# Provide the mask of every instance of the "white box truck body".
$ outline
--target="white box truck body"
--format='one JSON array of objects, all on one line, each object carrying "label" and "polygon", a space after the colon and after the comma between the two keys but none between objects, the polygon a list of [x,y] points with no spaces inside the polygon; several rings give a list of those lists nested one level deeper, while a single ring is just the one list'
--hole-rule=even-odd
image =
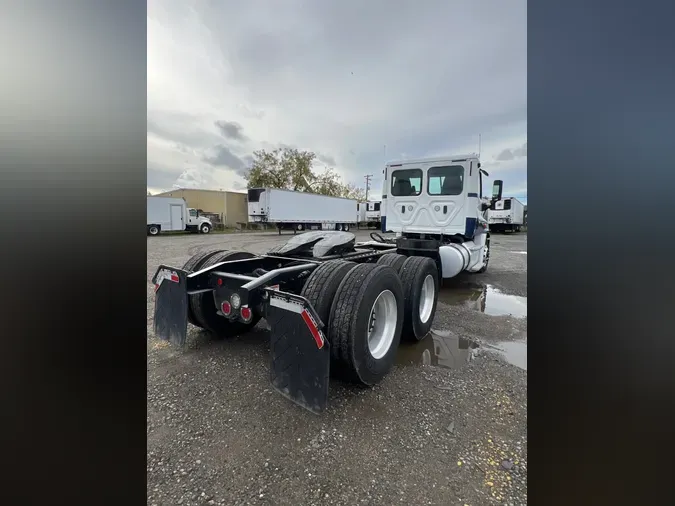
[{"label": "white box truck body", "polygon": [[357,221],[358,201],[354,199],[341,198],[302,192],[269,188],[253,188],[248,190],[248,213],[250,222],[276,224],[280,234],[282,229],[292,229],[296,232],[311,229],[348,231]]},{"label": "white box truck body", "polygon": [[160,197],[147,196],[147,233],[150,235],[157,235],[161,232],[174,231],[188,231],[204,233],[209,233],[212,228],[212,222],[207,218],[199,215],[196,209],[188,208],[186,201],[182,198]]},{"label": "white box truck body", "polygon": [[494,202],[487,213],[489,229],[492,231],[499,231],[504,232],[508,231],[515,232],[519,232],[524,223],[524,205],[517,199],[513,197],[506,197]]}]

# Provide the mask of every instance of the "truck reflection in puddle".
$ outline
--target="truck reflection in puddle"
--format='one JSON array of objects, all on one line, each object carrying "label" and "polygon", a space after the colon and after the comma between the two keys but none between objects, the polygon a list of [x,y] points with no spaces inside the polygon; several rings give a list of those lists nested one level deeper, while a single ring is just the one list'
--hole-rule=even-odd
[{"label": "truck reflection in puddle", "polygon": [[428,365],[453,369],[460,367],[468,362],[473,358],[477,344],[448,331],[432,331],[420,341],[414,344],[402,343],[399,348],[397,355],[397,364],[402,365]]},{"label": "truck reflection in puddle", "polygon": [[505,294],[496,288],[490,285],[460,284],[459,285],[447,286],[439,292],[439,302],[445,304],[455,306],[461,306],[493,316],[510,316],[518,318],[527,318],[527,297],[518,296]]}]

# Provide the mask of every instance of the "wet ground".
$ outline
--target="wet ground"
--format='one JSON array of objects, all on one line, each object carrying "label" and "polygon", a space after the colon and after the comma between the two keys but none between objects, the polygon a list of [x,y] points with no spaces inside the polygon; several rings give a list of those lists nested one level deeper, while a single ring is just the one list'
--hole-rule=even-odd
[{"label": "wet ground", "polygon": [[[151,336],[153,290],[149,280],[159,263],[180,266],[196,251],[218,247],[262,253],[290,236],[271,234],[232,234],[228,235],[155,237],[148,240],[148,504],[439,504],[525,504],[527,495],[526,364],[527,332],[527,234],[494,235],[489,272],[478,275],[462,275],[443,284],[432,333],[418,343],[400,345],[396,368],[381,384],[370,390],[332,381],[329,411],[319,416],[304,412],[272,391],[268,382],[268,335],[264,322],[243,338],[215,342],[205,333],[191,327],[187,350],[177,350]],[[357,232],[358,240],[367,240],[367,233]]]}]

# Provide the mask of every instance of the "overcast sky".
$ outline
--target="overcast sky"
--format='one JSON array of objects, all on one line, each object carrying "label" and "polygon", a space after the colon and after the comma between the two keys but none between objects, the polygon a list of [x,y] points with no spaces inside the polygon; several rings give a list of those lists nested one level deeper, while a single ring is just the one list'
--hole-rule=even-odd
[{"label": "overcast sky", "polygon": [[317,171],[326,165],[335,167],[345,180],[363,186],[365,174],[374,174],[372,194],[381,194],[382,169],[386,160],[478,152],[479,132],[482,136],[481,159],[490,175],[504,180],[506,196],[527,196],[526,0],[247,0],[148,0],[148,189],[153,192],[175,186],[241,190],[246,184],[241,177],[254,150],[287,145],[318,153]]}]

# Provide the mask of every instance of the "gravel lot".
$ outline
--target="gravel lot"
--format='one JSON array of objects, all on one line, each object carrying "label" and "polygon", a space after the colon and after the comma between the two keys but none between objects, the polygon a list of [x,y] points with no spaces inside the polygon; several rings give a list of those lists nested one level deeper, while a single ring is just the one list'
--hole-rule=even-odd
[{"label": "gravel lot", "polygon": [[[262,253],[290,236],[267,233],[228,234],[148,237],[148,293],[147,504],[166,505],[228,504],[331,505],[442,505],[527,504],[527,395],[526,350],[527,234],[494,235],[489,271],[481,275],[465,275],[444,285],[434,322],[435,333],[415,346],[401,345],[398,365],[381,384],[370,390],[332,381],[328,411],[319,416],[304,411],[270,389],[268,371],[268,331],[263,321],[253,332],[236,340],[215,341],[197,328],[190,327],[187,350],[178,350],[152,336],[154,294],[150,278],[161,263],[180,267],[193,253],[217,247]],[[357,240],[367,240],[367,233],[357,232]]]}]

